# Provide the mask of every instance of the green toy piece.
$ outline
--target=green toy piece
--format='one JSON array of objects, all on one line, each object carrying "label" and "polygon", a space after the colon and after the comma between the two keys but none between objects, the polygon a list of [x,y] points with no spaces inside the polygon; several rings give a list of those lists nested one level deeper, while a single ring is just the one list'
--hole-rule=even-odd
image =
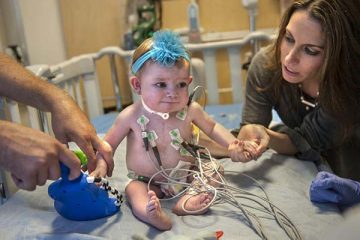
[{"label": "green toy piece", "polygon": [[82,150],[75,150],[72,152],[74,152],[80,161],[81,162],[81,166],[86,165],[87,165],[88,160],[86,155],[85,154]]}]

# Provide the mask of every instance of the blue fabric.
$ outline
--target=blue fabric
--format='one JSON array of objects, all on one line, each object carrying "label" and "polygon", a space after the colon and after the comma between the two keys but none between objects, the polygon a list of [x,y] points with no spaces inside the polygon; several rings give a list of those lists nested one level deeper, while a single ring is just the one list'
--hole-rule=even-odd
[{"label": "blue fabric", "polygon": [[93,183],[89,183],[85,180],[89,175],[82,173],[77,179],[70,181],[68,180],[69,170],[65,165],[61,164],[61,168],[62,174],[60,179],[54,182],[49,186],[48,191],[49,196],[54,199],[54,207],[59,214],[65,218],[72,220],[82,221],[93,220],[113,215],[119,211],[119,206],[114,205],[116,199],[109,197],[107,191],[99,187]]},{"label": "blue fabric", "polygon": [[[232,130],[233,129],[238,129],[240,126],[242,113],[243,105],[242,103],[235,103],[233,104],[209,105],[206,105],[204,108],[207,113],[217,122],[221,124],[228,129]],[[274,124],[279,124],[282,122],[281,121],[275,110],[272,110],[272,120]]]},{"label": "blue fabric", "polygon": [[360,202],[360,183],[349,179],[341,178],[331,173],[325,172],[323,171],[318,173],[314,180],[312,182],[310,188],[310,197],[311,201],[315,202],[326,203],[334,203],[339,205],[350,206]]},{"label": "blue fabric", "polygon": [[107,133],[115,121],[119,113],[120,112],[109,112],[111,113],[104,114],[99,116],[92,119],[91,118],[91,122],[96,129],[96,131],[98,134]]},{"label": "blue fabric", "polygon": [[190,61],[190,58],[184,46],[181,42],[179,36],[173,32],[168,30],[164,30],[162,31],[158,31],[154,33],[153,38],[153,45],[151,49],[138,58],[132,66],[132,73],[136,74],[145,62],[151,58],[154,61],[166,67],[170,67],[174,65],[177,60],[182,57],[188,61]]}]

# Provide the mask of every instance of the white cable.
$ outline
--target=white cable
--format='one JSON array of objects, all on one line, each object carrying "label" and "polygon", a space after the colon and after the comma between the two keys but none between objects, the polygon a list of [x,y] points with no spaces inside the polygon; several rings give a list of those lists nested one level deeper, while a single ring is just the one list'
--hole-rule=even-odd
[{"label": "white cable", "polygon": [[[161,200],[169,200],[188,194],[190,189],[196,193],[188,195],[182,204],[182,210],[189,214],[199,214],[213,205],[226,202],[240,209],[247,220],[251,228],[263,239],[268,239],[264,232],[264,230],[260,220],[256,215],[248,211],[246,208],[251,208],[269,215],[273,217],[282,229],[283,229],[290,239],[302,240],[303,239],[294,225],[284,212],[283,212],[270,201],[265,190],[257,180],[245,174],[242,175],[252,180],[256,186],[260,188],[264,195],[265,196],[260,196],[245,190],[234,187],[227,183],[227,182],[223,175],[219,172],[217,160],[211,157],[208,149],[206,150],[209,156],[209,160],[201,160],[199,151],[197,151],[197,163],[198,171],[190,169],[178,169],[172,168],[164,169],[162,166],[158,167],[156,162],[151,157],[148,152],[148,156],[157,171],[150,179],[148,183],[148,190],[150,187],[151,183],[164,184],[179,184],[183,185],[184,189],[170,198],[160,199]],[[204,192],[214,194],[211,200],[207,205],[200,209],[196,210],[190,210],[185,207],[187,202],[195,195],[206,193]],[[194,180],[190,183],[181,181],[177,178],[171,177],[166,173],[172,171],[187,171],[187,174],[181,176],[181,178],[192,176]],[[253,206],[242,203],[236,199],[242,199],[256,203],[257,206]],[[160,174],[166,182],[163,182],[158,180],[154,181],[154,178]],[[209,183],[217,185],[221,187],[215,187],[209,184]],[[223,171],[226,172],[233,172],[239,174],[239,172],[231,171]],[[205,165],[203,163],[207,161]]]}]

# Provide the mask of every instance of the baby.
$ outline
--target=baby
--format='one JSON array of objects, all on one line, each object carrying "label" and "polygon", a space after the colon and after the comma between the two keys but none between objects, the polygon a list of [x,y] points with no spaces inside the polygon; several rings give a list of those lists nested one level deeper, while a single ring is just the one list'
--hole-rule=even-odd
[{"label": "baby", "polygon": [[[160,31],[155,33],[153,37],[146,40],[134,51],[132,62],[132,71],[134,75],[130,79],[131,88],[140,96],[140,100],[125,108],[118,116],[114,124],[104,138],[114,150],[126,137],[127,141],[126,161],[129,177],[133,180],[126,186],[125,193],[135,216],[161,230],[169,230],[172,225],[171,219],[161,208],[159,198],[176,194],[176,189],[170,187],[166,184],[162,184],[173,172],[168,169],[189,168],[196,160],[187,149],[188,143],[194,143],[193,130],[197,127],[213,140],[224,147],[233,149],[234,154],[243,154],[244,143],[240,142],[226,129],[211,118],[198,103],[189,101],[188,87],[192,80],[190,73],[190,58],[186,50],[176,35],[170,31]],[[183,215],[195,212],[200,215],[205,212],[212,198],[211,194],[201,193],[191,197],[186,192],[179,200],[173,208],[173,212],[178,215]],[[98,154],[97,168],[92,175],[105,176],[106,172],[106,164]],[[255,149],[257,145],[253,143],[247,143],[246,154],[237,158],[247,158]],[[152,176],[155,184],[150,184],[150,191],[147,182]],[[210,180],[209,184],[214,184]],[[220,167],[216,166],[220,171]],[[184,207],[189,211],[185,211]]]}]

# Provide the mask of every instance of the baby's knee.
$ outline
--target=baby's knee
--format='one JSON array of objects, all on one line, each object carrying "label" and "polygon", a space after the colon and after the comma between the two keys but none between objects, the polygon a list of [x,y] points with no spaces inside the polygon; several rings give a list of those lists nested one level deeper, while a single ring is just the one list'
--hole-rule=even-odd
[{"label": "baby's knee", "polygon": [[132,181],[128,183],[125,188],[125,194],[127,195],[132,192],[133,192],[134,189],[136,189],[136,185],[138,184],[134,183],[136,181]]}]

